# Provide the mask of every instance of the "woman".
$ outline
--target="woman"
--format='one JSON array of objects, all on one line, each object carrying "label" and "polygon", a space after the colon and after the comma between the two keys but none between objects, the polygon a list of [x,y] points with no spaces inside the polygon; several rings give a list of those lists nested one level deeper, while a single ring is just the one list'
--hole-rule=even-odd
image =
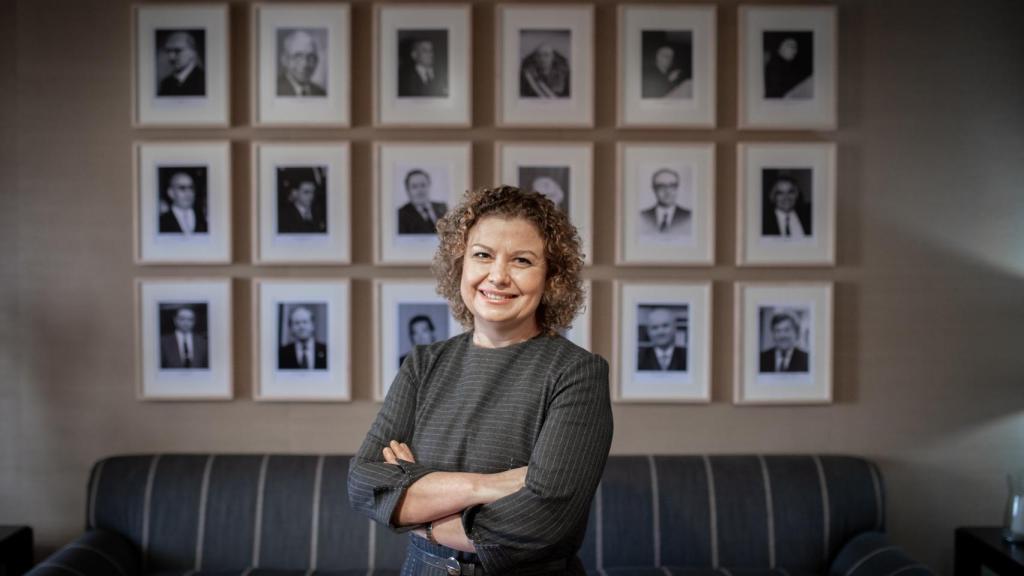
[{"label": "woman", "polygon": [[437,222],[441,245],[433,263],[439,292],[448,299],[454,315],[470,330],[449,340],[415,348],[402,366],[379,413],[350,468],[349,491],[351,505],[391,528],[412,531],[403,575],[464,574],[584,574],[576,553],[584,537],[589,508],[606,460],[613,431],[605,361],[560,337],[557,331],[568,327],[583,302],[580,275],[582,264],[578,235],[563,212],[540,194],[502,186],[468,193],[462,205]]}]

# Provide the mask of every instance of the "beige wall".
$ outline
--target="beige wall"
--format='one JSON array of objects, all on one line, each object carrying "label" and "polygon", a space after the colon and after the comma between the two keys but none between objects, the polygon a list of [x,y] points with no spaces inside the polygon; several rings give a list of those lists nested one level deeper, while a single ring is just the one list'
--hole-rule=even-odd
[{"label": "beige wall", "polygon": [[[234,125],[230,130],[131,130],[128,3],[103,0],[6,0],[0,4],[0,275],[0,523],[27,523],[36,529],[41,553],[71,539],[82,528],[86,475],[91,462],[108,454],[156,451],[350,452],[356,448],[379,406],[371,402],[371,363],[356,363],[352,404],[256,404],[251,397],[249,280],[256,275],[353,277],[356,326],[370,324],[371,278],[427,274],[426,268],[374,269],[371,264],[370,149],[374,139],[431,138],[473,141],[476,184],[491,183],[494,139],[590,139],[596,143],[595,225],[598,230],[613,230],[614,144],[619,141],[670,140],[717,142],[717,266],[710,269],[641,269],[630,277],[714,280],[714,402],[708,406],[617,406],[614,453],[773,452],[835,452],[867,455],[881,464],[889,491],[890,527],[896,541],[943,573],[951,573],[953,527],[1000,522],[1005,495],[1003,473],[1024,464],[1024,39],[1024,2],[840,1],[840,131],[822,136],[839,143],[838,266],[824,269],[738,269],[735,264],[735,143],[742,141],[820,138],[812,134],[747,133],[736,131],[736,2],[719,3],[719,130],[661,132],[614,130],[615,4],[597,1],[597,128],[578,132],[493,129],[493,3],[475,2],[474,129],[422,131],[372,129],[370,91],[370,2],[354,1],[354,128],[345,131],[257,130],[248,127],[247,19],[244,2],[232,5]],[[251,267],[247,142],[254,138],[342,138],[353,141],[354,266],[334,268]],[[139,138],[230,138],[234,143],[234,266],[209,267],[135,267],[131,251],[131,143]],[[836,404],[825,407],[735,407],[730,404],[734,284],[736,280],[834,280]],[[133,389],[133,278],[200,275],[234,277],[237,400],[227,403],[139,403]],[[594,349],[607,357],[611,350],[611,281],[624,273],[613,265],[613,239],[607,234],[595,242]],[[370,358],[370,339],[357,338],[353,357]]]}]

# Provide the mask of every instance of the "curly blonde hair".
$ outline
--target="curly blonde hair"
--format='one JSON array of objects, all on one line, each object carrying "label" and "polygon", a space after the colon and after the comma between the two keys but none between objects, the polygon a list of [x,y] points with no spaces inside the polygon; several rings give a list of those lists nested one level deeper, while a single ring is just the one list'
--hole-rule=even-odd
[{"label": "curly blonde hair", "polygon": [[434,257],[432,269],[437,281],[437,292],[448,300],[454,317],[467,328],[473,327],[473,316],[462,299],[460,286],[467,241],[470,229],[484,217],[521,218],[533,223],[544,241],[544,255],[547,267],[544,291],[536,313],[539,327],[546,335],[554,335],[560,330],[568,329],[583,304],[584,294],[581,277],[583,262],[578,232],[565,213],[550,200],[538,192],[525,191],[509,185],[493,188],[482,188],[467,192],[462,203],[438,220],[437,227],[440,245]]}]

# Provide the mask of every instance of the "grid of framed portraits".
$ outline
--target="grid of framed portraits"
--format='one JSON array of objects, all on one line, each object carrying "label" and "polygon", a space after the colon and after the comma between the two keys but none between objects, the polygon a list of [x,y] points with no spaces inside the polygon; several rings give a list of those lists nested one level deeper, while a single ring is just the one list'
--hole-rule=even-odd
[{"label": "grid of framed portraits", "polygon": [[[624,3],[616,8],[615,38],[598,38],[594,5],[586,3],[495,4],[492,38],[474,38],[473,3],[373,3],[370,81],[354,83],[352,6],[347,2],[289,3],[256,1],[243,20],[230,18],[228,4],[140,4],[133,7],[132,123],[135,128],[228,128],[231,124],[231,21],[248,23],[249,119],[254,128],[334,129],[335,138],[258,136],[251,143],[251,263],[262,267],[352,264],[353,196],[372,193],[374,266],[427,266],[437,249],[436,224],[475,183],[470,134],[437,140],[381,138],[381,129],[473,128],[472,102],[482,66],[495,75],[494,127],[510,133],[493,141],[495,180],[542,193],[567,214],[580,233],[586,265],[594,265],[595,207],[595,139],[584,132],[569,138],[555,128],[594,129],[598,97],[615,99],[615,135],[614,238],[614,266],[709,267],[716,261],[716,138],[631,140],[626,129],[713,130],[718,126],[718,8],[713,5]],[[837,145],[827,142],[765,142],[755,137],[736,145],[736,265],[742,267],[836,265]],[[137,265],[232,264],[232,144],[226,135],[214,140],[140,140],[133,148],[134,256]],[[835,6],[739,6],[738,127],[742,130],[836,130],[837,27]],[[711,283],[614,281],[613,396],[619,402],[711,402]],[[350,399],[350,285],[341,279],[253,280],[257,401],[344,401]],[[736,285],[735,403],[828,403],[831,399],[831,286],[815,284],[766,285],[742,282]],[[231,399],[230,280],[139,280],[137,291],[139,397],[146,399]],[[381,400],[412,348],[462,331],[428,279],[374,280],[375,399]],[[353,189],[352,104],[365,91],[372,106],[372,190]],[[589,350],[591,333],[590,282],[586,281],[587,305],[565,336]],[[483,42],[494,43],[494,62],[473,64]],[[598,70],[615,79],[615,87],[597,95]],[[606,62],[595,46],[617,42],[615,55]],[[545,130],[538,138],[513,135],[514,129]]]}]

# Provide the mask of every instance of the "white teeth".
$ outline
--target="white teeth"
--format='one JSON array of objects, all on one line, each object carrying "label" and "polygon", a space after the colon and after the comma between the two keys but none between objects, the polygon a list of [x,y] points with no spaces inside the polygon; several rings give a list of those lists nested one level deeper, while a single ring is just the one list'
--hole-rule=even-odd
[{"label": "white teeth", "polygon": [[508,300],[512,298],[512,296],[505,296],[494,294],[489,294],[484,291],[484,295],[488,300],[495,301],[499,301]]}]

